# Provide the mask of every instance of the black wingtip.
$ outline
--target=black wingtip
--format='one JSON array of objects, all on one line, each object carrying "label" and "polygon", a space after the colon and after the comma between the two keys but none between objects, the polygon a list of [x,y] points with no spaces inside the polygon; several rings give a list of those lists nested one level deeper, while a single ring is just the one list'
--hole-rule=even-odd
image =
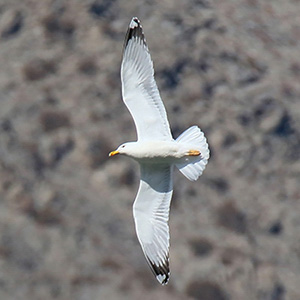
[{"label": "black wingtip", "polygon": [[150,260],[147,256],[147,261],[153,273],[156,277],[159,282],[163,285],[165,285],[168,283],[170,275],[169,264],[169,259],[167,258],[163,264],[158,266],[150,261]]},{"label": "black wingtip", "polygon": [[130,40],[135,37],[141,39],[146,46],[146,43],[140,20],[136,17],[133,17],[129,25],[125,38],[124,45],[124,49],[125,49],[129,41]]},{"label": "black wingtip", "polygon": [[141,26],[140,20],[136,17],[133,17],[130,23],[129,28],[133,28],[132,29],[136,27],[140,27],[138,26],[142,27]]}]

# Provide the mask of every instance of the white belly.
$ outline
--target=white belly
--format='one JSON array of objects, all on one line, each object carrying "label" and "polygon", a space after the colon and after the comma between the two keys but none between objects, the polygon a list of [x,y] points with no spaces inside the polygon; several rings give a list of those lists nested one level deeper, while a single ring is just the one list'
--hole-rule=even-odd
[{"label": "white belly", "polygon": [[175,141],[148,141],[146,142],[138,142],[136,146],[137,146],[135,150],[132,154],[132,158],[142,162],[161,163],[172,163],[177,161],[186,155],[186,153],[180,144]]}]

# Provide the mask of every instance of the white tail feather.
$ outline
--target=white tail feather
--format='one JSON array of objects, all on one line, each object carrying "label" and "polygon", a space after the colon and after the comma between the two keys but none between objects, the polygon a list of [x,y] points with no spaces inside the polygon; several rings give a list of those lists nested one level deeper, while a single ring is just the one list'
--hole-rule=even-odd
[{"label": "white tail feather", "polygon": [[183,162],[176,165],[182,174],[192,181],[196,181],[202,173],[208,161],[209,157],[209,151],[207,142],[205,137],[203,133],[198,126],[192,126],[182,133],[176,140],[179,143],[190,148],[190,150],[200,150],[200,156],[187,156]]}]

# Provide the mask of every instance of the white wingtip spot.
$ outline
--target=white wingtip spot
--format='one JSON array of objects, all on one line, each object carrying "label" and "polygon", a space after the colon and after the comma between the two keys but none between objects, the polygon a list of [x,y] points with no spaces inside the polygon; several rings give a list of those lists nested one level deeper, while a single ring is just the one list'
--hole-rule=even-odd
[{"label": "white wingtip spot", "polygon": [[166,275],[165,274],[163,275],[160,274],[156,276],[157,280],[163,285],[165,285],[169,282],[165,282],[166,278]]},{"label": "white wingtip spot", "polygon": [[132,29],[136,27],[138,27],[138,26],[140,22],[138,18],[137,17],[133,17],[130,23],[129,27]]}]

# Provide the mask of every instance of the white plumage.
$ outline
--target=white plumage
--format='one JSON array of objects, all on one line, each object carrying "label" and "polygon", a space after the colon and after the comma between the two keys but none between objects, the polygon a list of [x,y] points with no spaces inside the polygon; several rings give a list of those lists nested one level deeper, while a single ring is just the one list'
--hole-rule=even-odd
[{"label": "white plumage", "polygon": [[131,142],[120,145],[116,151],[112,151],[109,155],[124,154],[140,162],[141,176],[139,189],[133,207],[133,212],[137,236],[149,265],[158,280],[162,284],[167,284],[169,279],[169,229],[168,224],[170,204],[173,190],[173,182],[172,177],[174,164],[190,180],[195,181],[202,173],[207,163],[209,156],[209,149],[204,135],[197,126],[192,126],[180,135],[175,141],[172,136],[166,112],[155,81],[153,65],[145,39],[140,22],[137,18],[132,18],[125,39],[123,57],[121,68],[122,94],[123,99],[134,120],[138,138],[137,142]]},{"label": "white plumage", "polygon": [[157,87],[154,77],[154,70],[149,51],[146,44],[142,28],[138,19],[134,17],[130,24],[125,40],[123,58],[121,68],[122,94],[123,100],[133,117],[136,126],[138,139],[139,141],[148,139],[159,140],[172,140],[172,138],[166,112]]}]

